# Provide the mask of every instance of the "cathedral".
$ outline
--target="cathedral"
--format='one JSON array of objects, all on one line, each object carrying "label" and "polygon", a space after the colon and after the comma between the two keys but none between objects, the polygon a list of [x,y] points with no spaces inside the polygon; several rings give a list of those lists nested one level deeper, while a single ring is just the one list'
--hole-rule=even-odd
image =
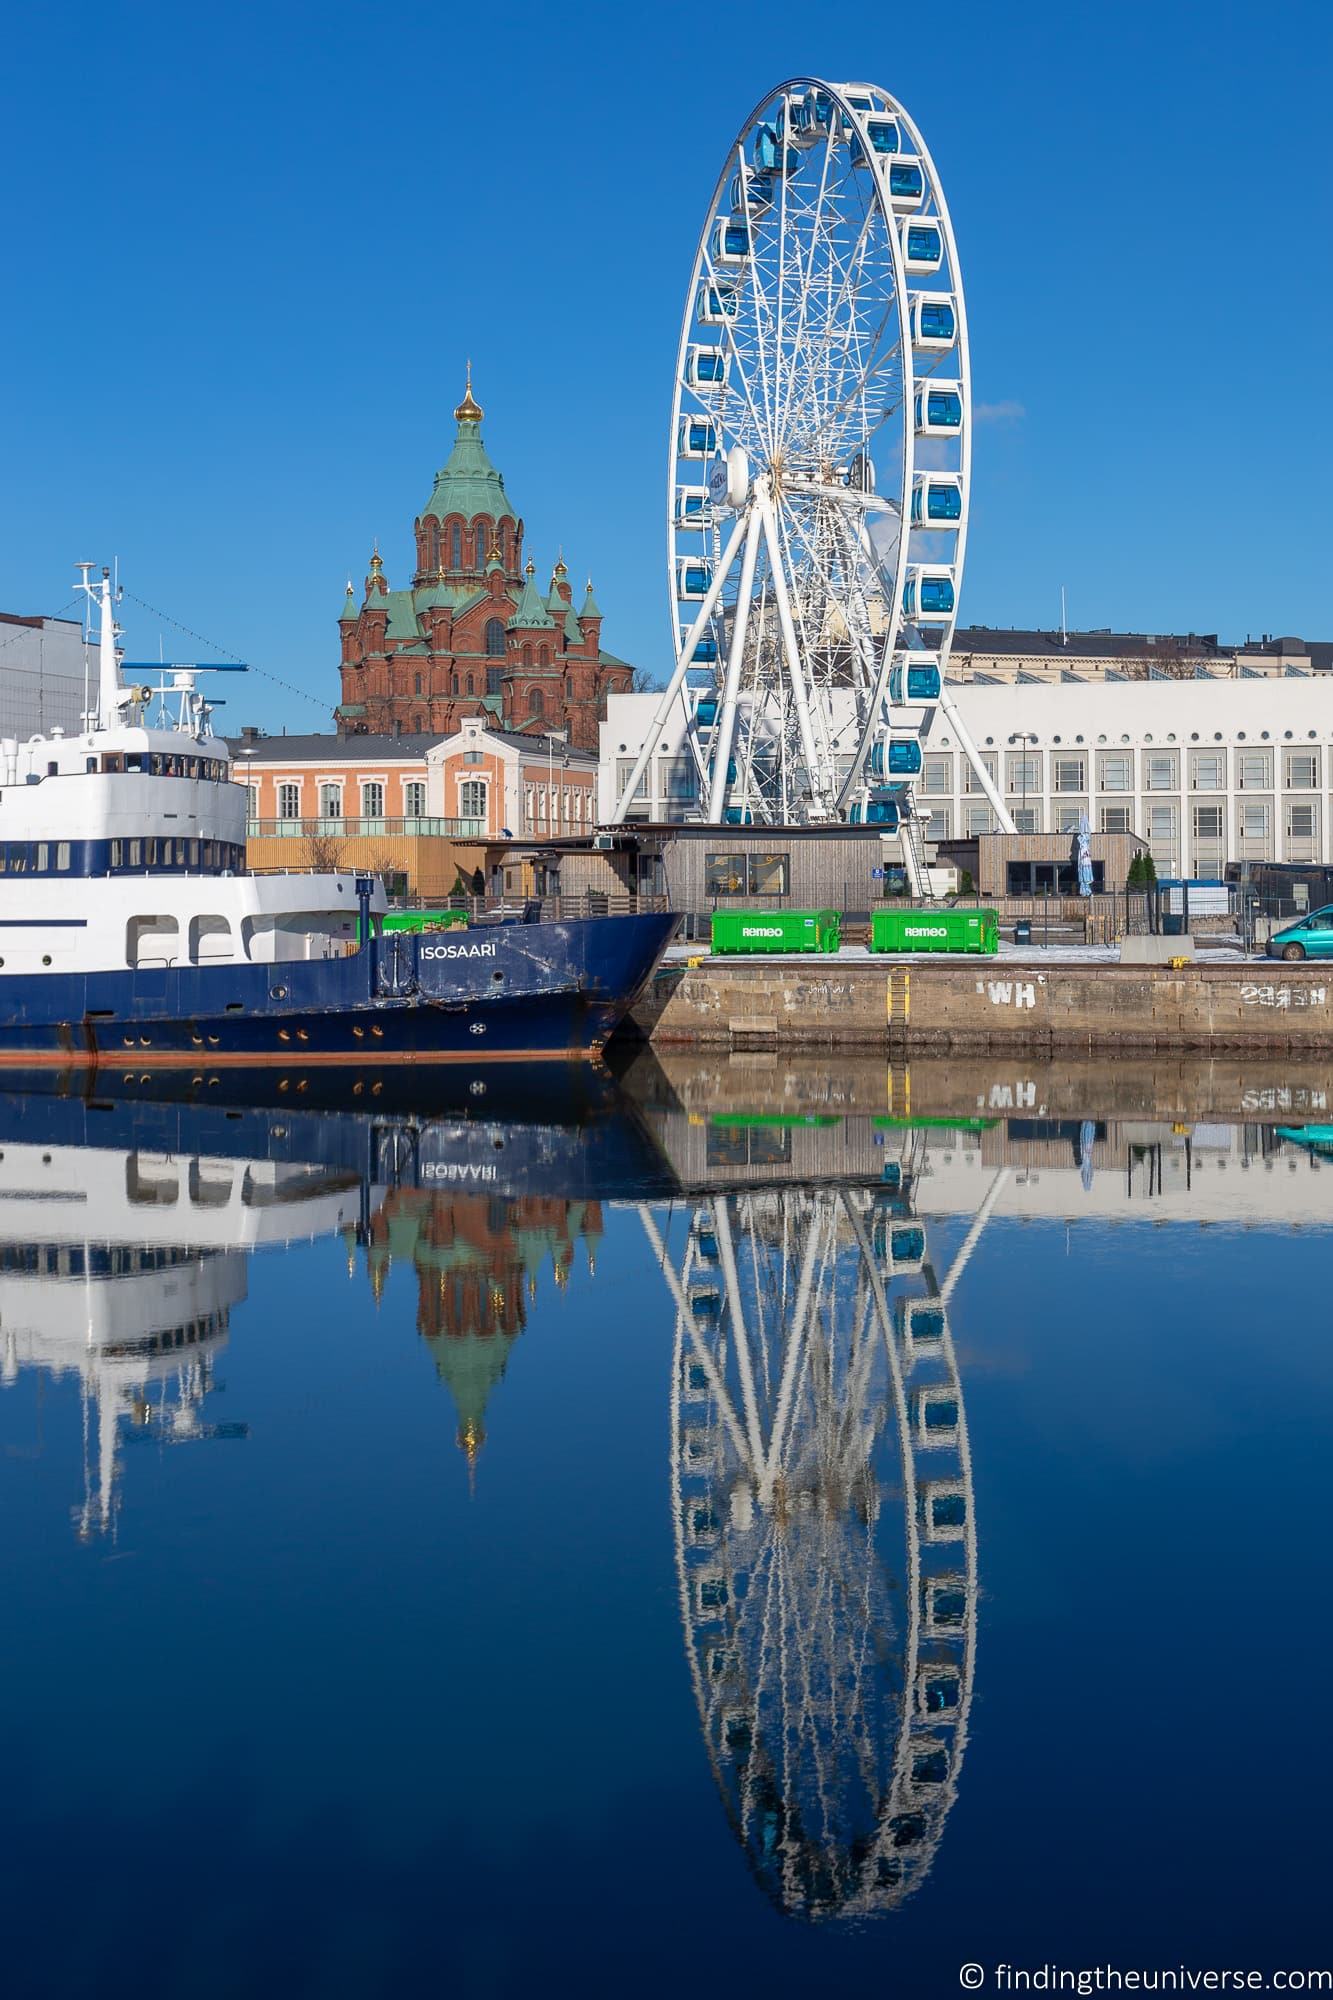
[{"label": "cathedral", "polygon": [[533,562],[523,563],[523,527],[481,440],[482,410],[472,396],[470,370],[466,394],[454,413],[457,427],[453,448],[415,525],[416,566],[410,589],[392,589],[376,549],[360,604],[350,581],[340,621],[342,698],[335,717],[343,733],[454,732],[464,717],[482,716],[493,726],[515,731],[566,732],[571,743],[595,753],[608,694],[630,691],[634,669],[601,647],[602,616],[589,582],[585,599],[576,612],[565,562],[558,559],[545,598],[536,587]]}]

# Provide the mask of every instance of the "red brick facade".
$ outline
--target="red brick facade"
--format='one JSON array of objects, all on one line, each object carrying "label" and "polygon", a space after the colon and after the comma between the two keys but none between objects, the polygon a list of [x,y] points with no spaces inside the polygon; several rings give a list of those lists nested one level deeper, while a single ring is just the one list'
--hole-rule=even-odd
[{"label": "red brick facade", "polygon": [[458,427],[454,447],[425,509],[415,522],[416,566],[410,590],[391,590],[377,551],[358,606],[351,584],[340,620],[342,700],[336,715],[341,730],[352,733],[452,733],[465,716],[481,715],[509,730],[567,730],[570,743],[596,753],[607,695],[631,690],[633,669],[601,648],[602,617],[589,585],[582,607],[576,613],[564,560],[557,562],[544,600],[535,587],[533,564],[523,565],[523,526],[485,452],[480,431],[482,412],[472,398],[470,386],[455,414]]}]

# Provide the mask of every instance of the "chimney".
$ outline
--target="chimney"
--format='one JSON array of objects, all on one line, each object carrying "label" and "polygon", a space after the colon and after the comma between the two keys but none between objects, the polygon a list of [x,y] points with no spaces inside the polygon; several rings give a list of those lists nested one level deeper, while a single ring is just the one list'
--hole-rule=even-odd
[{"label": "chimney", "polygon": [[246,742],[255,742],[260,739],[261,731],[256,725],[244,725],[241,731],[242,740]]}]

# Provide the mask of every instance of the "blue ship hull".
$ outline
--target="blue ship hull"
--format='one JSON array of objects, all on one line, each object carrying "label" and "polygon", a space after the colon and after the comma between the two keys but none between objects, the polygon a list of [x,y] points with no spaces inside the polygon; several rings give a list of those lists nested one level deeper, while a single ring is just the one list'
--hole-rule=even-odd
[{"label": "blue ship hull", "polygon": [[673,915],[653,914],[564,922],[481,926],[462,932],[397,934],[371,940],[356,954],[342,959],[18,976],[0,979],[0,1064],[87,1063],[147,1069],[184,1066],[489,1062],[590,1056],[598,1051],[647,983],[677,927]]},{"label": "blue ship hull", "polygon": [[0,1096],[0,1150],[16,1144],[114,1149],[322,1166],[331,1176],[353,1175],[367,1194],[373,1186],[410,1186],[441,1191],[480,1191],[502,1197],[544,1195],[561,1199],[660,1199],[679,1195],[679,1183],[652,1135],[603,1067],[582,1062],[444,1068],[429,1075],[327,1069],[299,1075],[233,1068],[198,1078],[178,1068],[147,1075],[111,1070],[43,1068],[9,1073]]}]

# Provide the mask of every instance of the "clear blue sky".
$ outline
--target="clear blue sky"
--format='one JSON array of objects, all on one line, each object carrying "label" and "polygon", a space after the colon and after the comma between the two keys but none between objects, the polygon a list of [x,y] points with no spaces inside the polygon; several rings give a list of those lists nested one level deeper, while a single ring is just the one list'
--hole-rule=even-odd
[{"label": "clear blue sky", "polygon": [[[543,581],[561,543],[577,584],[593,573],[612,649],[660,673],[667,653],[662,514],[670,374],[694,241],[722,154],[756,98],[787,74],[873,78],[903,98],[921,124],[941,169],[957,227],[970,307],[977,402],[1009,411],[979,427],[964,619],[1054,625],[1063,582],[1072,624],[1333,636],[1329,583],[1330,323],[1329,9],[1313,5],[971,5],[938,10],[708,5],[435,8],[417,5],[100,6],[72,3],[11,17],[0,163],[9,198],[0,465],[0,609],[54,612],[69,600],[73,561],[119,555],[127,588],[318,701],[252,679],[231,689],[228,721],[318,728],[338,695],[336,617],[348,573],[360,581],[376,534],[393,584],[409,580],[412,521],[449,446],[466,356],[472,355],[488,445],[523,516]],[[131,654],[156,656],[159,626],[127,604]]]}]

